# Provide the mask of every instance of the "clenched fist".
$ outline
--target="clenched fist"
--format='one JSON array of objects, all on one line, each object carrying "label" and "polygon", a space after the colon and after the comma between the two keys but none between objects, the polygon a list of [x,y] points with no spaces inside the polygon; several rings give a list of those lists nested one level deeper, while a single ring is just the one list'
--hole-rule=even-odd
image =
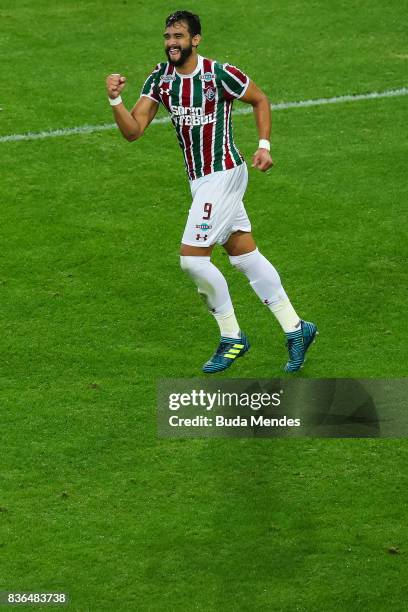
[{"label": "clenched fist", "polygon": [[107,91],[109,98],[114,99],[118,98],[126,83],[126,78],[119,74],[110,74],[106,79],[106,83]]},{"label": "clenched fist", "polygon": [[253,157],[252,167],[257,168],[263,172],[265,172],[272,167],[274,163],[268,150],[263,148],[258,148]]}]

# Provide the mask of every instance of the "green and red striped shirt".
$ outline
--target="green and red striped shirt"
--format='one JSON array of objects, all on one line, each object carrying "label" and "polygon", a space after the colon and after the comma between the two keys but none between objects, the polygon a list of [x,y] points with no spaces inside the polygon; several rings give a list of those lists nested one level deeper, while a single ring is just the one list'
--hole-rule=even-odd
[{"label": "green and red striped shirt", "polygon": [[174,66],[168,62],[158,64],[146,80],[142,89],[141,96],[146,96],[158,103],[162,103],[169,113],[177,134],[179,144],[183,152],[187,173],[190,180],[219,171],[239,166],[244,160],[234,142],[231,117],[233,101],[244,95],[249,83],[249,78],[241,70],[229,64],[222,64],[198,55],[197,69],[190,75],[179,75]]}]

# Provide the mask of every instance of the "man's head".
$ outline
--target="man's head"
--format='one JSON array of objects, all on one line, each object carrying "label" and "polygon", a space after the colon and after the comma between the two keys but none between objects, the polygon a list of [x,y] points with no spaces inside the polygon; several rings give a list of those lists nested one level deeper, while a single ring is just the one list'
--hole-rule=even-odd
[{"label": "man's head", "polygon": [[168,16],[165,22],[165,31],[164,35],[165,45],[165,50],[170,63],[176,66],[182,66],[199,45],[201,38],[201,26],[199,16],[187,11],[178,11]]}]

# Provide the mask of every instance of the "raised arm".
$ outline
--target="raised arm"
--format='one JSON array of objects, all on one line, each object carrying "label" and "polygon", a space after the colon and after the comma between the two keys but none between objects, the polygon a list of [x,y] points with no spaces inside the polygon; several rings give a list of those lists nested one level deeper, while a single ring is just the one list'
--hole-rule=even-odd
[{"label": "raised arm", "polygon": [[245,93],[239,100],[252,105],[255,117],[260,142],[258,148],[253,157],[253,162],[252,166],[264,172],[274,165],[270,153],[271,113],[270,103],[268,97],[257,87],[253,81],[250,82]]},{"label": "raised arm", "polygon": [[107,77],[106,82],[107,91],[109,99],[113,102],[112,108],[115,120],[123,136],[129,141],[134,141],[141,137],[148,126],[156,115],[159,104],[152,99],[146,96],[142,96],[136,103],[129,113],[121,99],[120,95],[126,83],[126,78],[118,74],[112,74]]}]

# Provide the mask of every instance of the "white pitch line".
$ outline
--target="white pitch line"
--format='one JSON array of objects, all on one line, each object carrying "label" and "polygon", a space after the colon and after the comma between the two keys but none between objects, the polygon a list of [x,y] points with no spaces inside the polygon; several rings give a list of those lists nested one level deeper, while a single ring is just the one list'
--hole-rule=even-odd
[{"label": "white pitch line", "polygon": [[[289,102],[271,103],[272,110],[281,110],[293,108],[318,106],[341,103],[404,96],[408,95],[408,87],[402,87],[402,88],[380,92],[374,92],[362,94],[351,94],[334,97]],[[54,130],[38,132],[31,132],[23,134],[13,134],[0,137],[0,142],[12,142],[41,139],[65,136],[77,134],[86,134],[115,129],[118,128],[114,122],[110,124],[92,125],[87,125],[70,128],[63,128]],[[252,108],[248,107],[244,107],[234,111],[234,115],[243,115],[252,113]],[[171,122],[169,117],[161,117],[163,118],[154,119],[152,123],[157,124],[163,124]]]}]

